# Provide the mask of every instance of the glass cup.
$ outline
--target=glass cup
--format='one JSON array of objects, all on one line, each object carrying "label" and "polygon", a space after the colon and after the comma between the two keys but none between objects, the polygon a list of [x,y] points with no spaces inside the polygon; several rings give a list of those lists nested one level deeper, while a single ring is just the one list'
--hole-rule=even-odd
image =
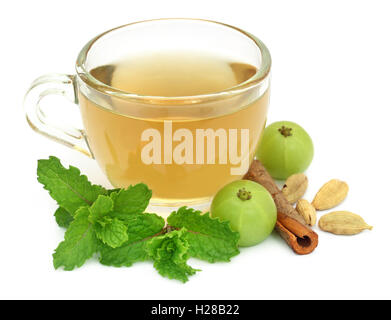
[{"label": "glass cup", "polygon": [[[246,172],[253,157],[265,125],[269,98],[269,77],[271,62],[269,51],[263,43],[251,34],[232,26],[216,22],[196,19],[160,19],[133,23],[113,29],[99,35],[86,44],[78,56],[76,63],[76,75],[53,74],[43,76],[35,80],[26,94],[24,105],[27,120],[32,129],[56,141],[81,152],[96,160],[114,187],[124,187],[141,182],[146,183],[153,192],[152,204],[173,206],[206,203],[223,185],[240,178]],[[207,92],[194,95],[170,96],[145,95],[124,90],[104,78],[112,78],[118,68],[114,62],[149,55],[159,55],[163,53],[167,55],[172,53],[183,55],[194,53],[213,57],[229,63],[230,70],[248,73],[238,84],[217,92]],[[84,128],[80,129],[57,124],[43,112],[40,102],[45,97],[52,94],[64,96],[79,106]],[[206,76],[214,77],[213,70],[205,69]]]}]

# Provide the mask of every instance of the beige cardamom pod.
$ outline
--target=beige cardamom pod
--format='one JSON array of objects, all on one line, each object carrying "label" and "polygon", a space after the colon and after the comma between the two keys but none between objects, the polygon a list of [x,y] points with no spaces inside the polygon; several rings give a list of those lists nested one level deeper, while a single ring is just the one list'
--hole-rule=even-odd
[{"label": "beige cardamom pod", "polygon": [[313,199],[312,204],[316,210],[325,210],[330,209],[336,206],[342,202],[346,197],[348,193],[349,189],[347,183],[337,179],[333,179],[323,185],[315,196],[314,201]]},{"label": "beige cardamom pod", "polygon": [[316,211],[314,207],[307,200],[303,199],[299,199],[297,202],[296,209],[299,214],[303,217],[305,221],[308,225],[313,226],[316,224],[316,219],[317,219],[316,215]]},{"label": "beige cardamom pod", "polygon": [[293,204],[297,202],[304,194],[308,186],[308,180],[305,174],[301,173],[297,174],[296,174],[289,176],[285,183],[285,184],[282,189],[282,192],[290,204]]},{"label": "beige cardamom pod", "polygon": [[319,221],[319,227],[324,231],[330,232],[339,235],[352,235],[357,234],[367,229],[371,231],[373,227],[366,224],[362,217],[356,214],[346,211],[335,211],[322,216]]}]

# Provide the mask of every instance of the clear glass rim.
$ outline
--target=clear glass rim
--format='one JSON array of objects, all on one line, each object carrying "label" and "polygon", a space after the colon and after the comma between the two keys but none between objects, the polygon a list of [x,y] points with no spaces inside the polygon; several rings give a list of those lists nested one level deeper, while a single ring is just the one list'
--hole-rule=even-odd
[{"label": "clear glass rim", "polygon": [[[174,102],[191,103],[208,100],[213,100],[238,94],[254,87],[266,79],[270,71],[271,65],[271,58],[270,53],[265,44],[252,34],[231,25],[211,20],[188,18],[163,18],[161,19],[153,19],[134,22],[110,29],[96,36],[87,43],[80,52],[77,58],[76,65],[76,71],[79,78],[89,86],[98,91],[108,95],[117,97],[122,99],[131,100],[148,101],[149,103],[158,102],[162,100],[166,103],[170,101]],[[251,77],[245,81],[233,87],[220,91],[211,93],[188,96],[159,96],[141,95],[121,90],[110,86],[100,81],[90,74],[85,65],[89,51],[98,40],[111,32],[137,24],[160,21],[166,21],[168,20],[199,21],[217,24],[240,32],[253,41],[260,50],[261,58],[261,65],[258,71]]]}]

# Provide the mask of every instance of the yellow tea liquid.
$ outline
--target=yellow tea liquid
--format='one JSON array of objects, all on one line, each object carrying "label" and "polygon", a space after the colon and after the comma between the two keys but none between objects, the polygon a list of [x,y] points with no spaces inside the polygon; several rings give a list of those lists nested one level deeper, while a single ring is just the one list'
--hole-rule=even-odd
[{"label": "yellow tea liquid", "polygon": [[[168,98],[190,96],[219,92],[238,85],[252,77],[257,71],[256,67],[248,64],[232,61],[227,61],[215,57],[192,54],[171,54],[167,53],[133,58],[120,61],[93,69],[89,72],[101,82],[121,90],[139,95],[167,97],[167,101],[160,99],[154,110],[149,107],[145,115],[139,112],[135,118],[123,114],[141,107],[137,102],[117,99],[110,102],[112,110],[108,110],[79,93],[79,99],[84,125],[91,150],[113,186],[124,187],[142,182],[146,183],[153,192],[153,204],[174,205],[182,203],[197,203],[206,201],[227,183],[240,178],[240,176],[231,174],[231,169],[241,164],[221,163],[220,152],[229,152],[229,147],[219,152],[220,139],[215,139],[216,157],[211,162],[207,160],[207,146],[205,142],[204,163],[196,162],[197,147],[194,139],[193,149],[194,161],[180,164],[175,162],[165,163],[165,151],[161,149],[161,164],[147,164],[141,158],[142,150],[150,141],[142,141],[141,136],[145,130],[154,129],[161,134],[161,148],[166,143],[165,126],[164,121],[170,120],[173,134],[179,129],[188,129],[196,139],[196,129],[226,130],[227,136],[230,129],[238,130],[237,150],[239,155],[241,150],[240,129],[248,129],[249,153],[241,155],[252,159],[265,124],[268,102],[268,90],[256,99],[240,94],[232,98],[220,100],[208,106],[201,103],[182,105],[182,116],[174,110],[179,107]],[[171,141],[171,151],[183,141]],[[186,117],[186,107],[191,113]],[[168,112],[162,112],[162,108],[168,108]]]}]

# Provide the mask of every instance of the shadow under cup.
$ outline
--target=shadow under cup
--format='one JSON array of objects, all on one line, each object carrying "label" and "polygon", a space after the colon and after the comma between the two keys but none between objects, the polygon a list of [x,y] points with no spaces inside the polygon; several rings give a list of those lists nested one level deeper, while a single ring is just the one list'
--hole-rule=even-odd
[{"label": "shadow under cup", "polygon": [[[96,160],[114,187],[124,187],[143,182],[153,191],[152,205],[174,206],[205,203],[225,184],[241,178],[247,170],[255,152],[266,122],[269,94],[270,55],[266,47],[255,37],[237,28],[212,21],[185,19],[162,19],[134,23],[111,30],[91,40],[80,53],[77,62],[77,75],[69,77],[75,91],[74,101],[80,105],[84,130],[71,129],[60,132],[58,128],[33,128],[40,132],[89,155]],[[122,66],[115,62],[136,59],[143,56],[155,56],[157,62],[162,54],[166,56],[172,54],[178,56],[201,55],[228,62],[233,71],[238,66],[251,66],[255,71],[236,85],[217,91],[178,96],[146,95],[119,87],[112,83],[113,76]],[[174,74],[178,71],[174,68],[170,71]]]}]

